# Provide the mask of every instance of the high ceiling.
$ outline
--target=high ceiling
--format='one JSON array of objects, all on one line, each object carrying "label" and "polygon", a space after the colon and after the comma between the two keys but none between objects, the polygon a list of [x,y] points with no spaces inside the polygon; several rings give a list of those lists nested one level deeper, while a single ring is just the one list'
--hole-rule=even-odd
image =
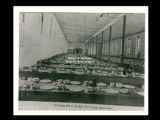
[{"label": "high ceiling", "polygon": [[[69,42],[84,42],[94,35],[96,33],[106,25],[110,23],[120,15],[122,13],[111,13],[107,14],[99,13],[66,13],[56,12],[58,13],[54,13],[57,20],[66,38]],[[131,14],[126,14],[126,35],[145,30],[145,14],[139,14],[137,13],[133,14],[129,13]],[[123,18],[121,17],[115,22],[112,28],[112,37],[113,39],[122,36],[123,26]],[[106,29],[104,32],[104,41],[107,40],[108,40],[109,33],[109,29]],[[100,33],[99,38],[101,35]]]}]

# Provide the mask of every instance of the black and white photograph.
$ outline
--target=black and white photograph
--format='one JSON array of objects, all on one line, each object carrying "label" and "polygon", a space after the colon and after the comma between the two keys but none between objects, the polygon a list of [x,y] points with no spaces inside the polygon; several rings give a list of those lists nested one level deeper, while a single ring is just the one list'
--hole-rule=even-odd
[{"label": "black and white photograph", "polygon": [[45,7],[18,7],[14,6],[14,46],[14,50],[15,67],[14,90],[14,108],[17,109],[15,113],[23,114],[23,112],[31,112],[25,114],[33,114],[35,110],[39,114],[56,114],[51,111],[62,112],[58,114],[72,114],[71,111],[75,112],[79,115],[82,111],[85,115],[90,111],[89,115],[94,114],[116,114],[115,111],[119,114],[130,114],[126,112],[131,112],[131,114],[147,114],[148,106],[148,76],[148,59],[148,7],[132,6],[118,6],[112,7],[108,6],[96,7],[61,7],[55,6]]}]

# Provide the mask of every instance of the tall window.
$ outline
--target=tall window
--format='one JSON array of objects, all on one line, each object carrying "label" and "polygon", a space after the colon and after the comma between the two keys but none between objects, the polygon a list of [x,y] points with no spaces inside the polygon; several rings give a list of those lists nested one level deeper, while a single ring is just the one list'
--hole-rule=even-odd
[{"label": "tall window", "polygon": [[106,54],[105,53],[105,44],[107,43],[104,43],[103,45],[103,49],[102,52],[103,50],[102,55]]},{"label": "tall window", "polygon": [[111,52],[113,56],[114,53],[114,42],[112,42],[111,47]]},{"label": "tall window", "polygon": [[120,56],[122,53],[122,40],[120,39],[119,43],[120,41]]},{"label": "tall window", "polygon": [[130,55],[131,47],[131,40],[130,37],[127,41],[127,51],[128,55]]},{"label": "tall window", "polygon": [[118,41],[116,41],[115,44],[115,53],[117,56],[118,50]]},{"label": "tall window", "polygon": [[105,49],[105,54],[108,55],[109,51],[109,45],[107,41]]},{"label": "tall window", "polygon": [[104,51],[106,51],[106,55],[110,54],[109,53],[109,43],[107,42],[106,46],[106,50]]},{"label": "tall window", "polygon": [[140,53],[140,37],[139,35],[136,39],[136,50],[135,48],[136,52],[135,50],[135,55],[139,55]]}]

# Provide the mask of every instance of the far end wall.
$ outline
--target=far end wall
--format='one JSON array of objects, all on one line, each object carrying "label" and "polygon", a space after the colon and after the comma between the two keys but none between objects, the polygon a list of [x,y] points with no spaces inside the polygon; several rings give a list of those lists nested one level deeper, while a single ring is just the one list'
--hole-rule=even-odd
[{"label": "far end wall", "polygon": [[85,44],[80,42],[67,42],[67,49],[72,49],[73,50],[75,48],[81,48],[83,52],[81,53],[84,54],[85,54]]}]

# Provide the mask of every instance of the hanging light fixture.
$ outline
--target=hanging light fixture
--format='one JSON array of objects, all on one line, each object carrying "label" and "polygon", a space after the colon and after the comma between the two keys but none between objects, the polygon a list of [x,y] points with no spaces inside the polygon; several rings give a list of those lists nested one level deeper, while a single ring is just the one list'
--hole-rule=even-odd
[{"label": "hanging light fixture", "polygon": [[98,22],[99,18],[105,17],[114,18],[119,18],[117,16],[115,17],[109,15],[112,14],[121,14],[119,13],[103,13],[98,17],[96,17],[96,21]]}]

